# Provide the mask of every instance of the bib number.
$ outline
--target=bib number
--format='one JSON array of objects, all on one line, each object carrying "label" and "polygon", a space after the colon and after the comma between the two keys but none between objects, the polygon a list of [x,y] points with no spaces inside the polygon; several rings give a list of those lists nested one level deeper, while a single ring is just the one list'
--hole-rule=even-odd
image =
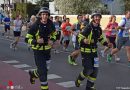
[{"label": "bib number", "polygon": [[112,28],[111,35],[116,35],[116,31],[117,30],[113,29]]},{"label": "bib number", "polygon": [[55,27],[58,32],[59,30],[60,29],[58,25],[55,26]]},{"label": "bib number", "polygon": [[99,67],[99,58],[95,57],[97,58],[94,58],[94,67]]},{"label": "bib number", "polygon": [[10,25],[10,22],[7,22],[4,24],[9,25]]},{"label": "bib number", "polygon": [[128,31],[124,30],[123,33],[123,37],[129,37],[129,31],[127,30]]},{"label": "bib number", "polygon": [[66,30],[69,31],[71,30],[71,27],[70,26],[66,26]]}]

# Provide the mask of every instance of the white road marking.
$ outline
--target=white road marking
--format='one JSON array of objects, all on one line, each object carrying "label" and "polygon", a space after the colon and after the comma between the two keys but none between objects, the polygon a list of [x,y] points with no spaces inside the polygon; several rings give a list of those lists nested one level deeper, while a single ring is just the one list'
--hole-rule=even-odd
[{"label": "white road marking", "polygon": [[29,72],[29,70],[31,70],[32,71],[36,69],[28,69],[28,70],[24,70],[25,72]]},{"label": "white road marking", "polygon": [[2,61],[2,62],[10,64],[15,63],[19,63],[19,61],[14,60],[11,60],[7,61]]},{"label": "white road marking", "polygon": [[55,79],[62,78],[62,77],[55,74],[48,74],[48,76],[47,76],[49,80],[51,79]]},{"label": "white road marking", "polygon": [[32,67],[26,64],[20,64],[18,65],[12,65],[17,68],[21,68]]},{"label": "white road marking", "polygon": [[75,82],[73,81],[69,81],[65,82],[55,83],[66,88],[76,87],[75,86]]}]

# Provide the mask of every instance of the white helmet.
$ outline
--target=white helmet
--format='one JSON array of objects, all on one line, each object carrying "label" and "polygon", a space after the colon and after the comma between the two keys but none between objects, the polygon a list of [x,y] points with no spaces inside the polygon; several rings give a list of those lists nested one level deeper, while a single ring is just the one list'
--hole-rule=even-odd
[{"label": "white helmet", "polygon": [[50,17],[50,9],[49,11],[48,7],[43,7],[39,10],[38,15],[40,15],[42,13],[48,13]]}]

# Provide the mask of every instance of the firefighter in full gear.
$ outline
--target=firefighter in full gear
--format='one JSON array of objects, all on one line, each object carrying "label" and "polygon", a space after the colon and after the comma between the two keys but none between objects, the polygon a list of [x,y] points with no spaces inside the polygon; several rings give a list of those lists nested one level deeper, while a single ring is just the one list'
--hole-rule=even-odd
[{"label": "firefighter in full gear", "polygon": [[109,47],[111,47],[111,44],[108,44],[104,39],[102,34],[102,30],[100,26],[100,21],[102,17],[101,14],[97,13],[95,13],[91,15],[91,18],[92,20],[89,25],[84,28],[83,32],[81,32],[78,36],[78,41],[80,44],[80,48],[82,59],[83,70],[79,75],[75,82],[76,87],[79,87],[81,83],[81,81],[83,81],[86,77],[87,79],[86,89],[84,90],[95,90],[94,85],[94,83],[96,79],[98,72],[99,63],[99,59],[97,53],[97,44],[98,40],[102,45]]},{"label": "firefighter in full gear", "polygon": [[47,74],[49,67],[49,63],[51,62],[50,57],[51,59],[50,51],[54,41],[56,40],[56,36],[55,27],[52,21],[49,19],[50,13],[49,9],[45,7],[41,8],[38,14],[38,18],[36,22],[32,25],[26,36],[25,41],[26,43],[30,44],[34,52],[35,63],[37,67],[37,69],[33,71],[29,71],[30,79],[31,84],[34,84],[35,83],[35,79],[39,78],[39,79],[41,83],[41,90],[49,90],[48,85],[47,78]]}]

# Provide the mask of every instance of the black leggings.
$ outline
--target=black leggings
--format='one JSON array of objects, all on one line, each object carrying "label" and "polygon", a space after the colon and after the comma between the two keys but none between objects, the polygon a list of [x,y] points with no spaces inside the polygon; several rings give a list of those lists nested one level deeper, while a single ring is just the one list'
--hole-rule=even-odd
[{"label": "black leggings", "polygon": [[113,48],[116,48],[116,37],[114,37],[106,36],[106,37],[109,41],[109,42],[113,44]]}]

